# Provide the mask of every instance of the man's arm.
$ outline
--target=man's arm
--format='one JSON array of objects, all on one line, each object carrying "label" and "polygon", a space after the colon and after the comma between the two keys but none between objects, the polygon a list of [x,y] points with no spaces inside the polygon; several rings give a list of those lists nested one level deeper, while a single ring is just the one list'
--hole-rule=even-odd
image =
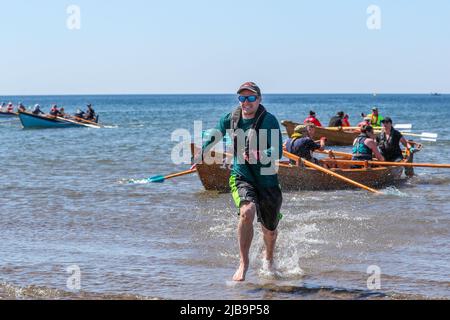
[{"label": "man's arm", "polygon": [[370,139],[366,139],[364,143],[365,143],[365,145],[371,149],[376,158],[380,161],[385,161],[385,159],[381,154],[377,147],[377,145],[374,141]]},{"label": "man's arm", "polygon": [[402,143],[405,148],[410,149],[412,148],[412,146],[402,135],[400,141]]}]

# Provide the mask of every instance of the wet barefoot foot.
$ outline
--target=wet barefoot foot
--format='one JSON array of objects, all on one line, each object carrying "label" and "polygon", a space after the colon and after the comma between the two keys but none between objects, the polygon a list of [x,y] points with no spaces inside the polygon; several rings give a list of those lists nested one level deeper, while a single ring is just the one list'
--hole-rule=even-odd
[{"label": "wet barefoot foot", "polygon": [[274,273],[275,271],[275,269],[273,261],[265,259],[264,258],[263,263],[262,269],[269,272]]},{"label": "wet barefoot foot", "polygon": [[240,282],[245,281],[245,277],[248,269],[248,265],[245,265],[241,263],[239,267],[233,277],[233,281],[237,281]]}]

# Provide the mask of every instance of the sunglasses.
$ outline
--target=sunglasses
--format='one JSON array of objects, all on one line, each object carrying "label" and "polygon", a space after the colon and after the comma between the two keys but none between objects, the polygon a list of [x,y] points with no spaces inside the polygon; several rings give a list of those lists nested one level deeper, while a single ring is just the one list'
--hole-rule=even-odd
[{"label": "sunglasses", "polygon": [[257,100],[258,96],[254,95],[250,95],[252,96],[239,96],[238,99],[241,103],[245,103],[243,102],[247,101],[251,103],[255,102]]}]

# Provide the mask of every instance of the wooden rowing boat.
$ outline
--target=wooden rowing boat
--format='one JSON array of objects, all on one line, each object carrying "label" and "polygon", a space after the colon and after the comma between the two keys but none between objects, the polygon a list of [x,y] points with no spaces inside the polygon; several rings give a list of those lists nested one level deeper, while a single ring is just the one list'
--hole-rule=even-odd
[{"label": "wooden rowing boat", "polygon": [[34,128],[65,128],[82,127],[97,128],[101,128],[101,126],[97,124],[93,123],[87,123],[73,120],[65,118],[52,116],[48,115],[37,115],[27,112],[19,112],[19,118],[22,124],[25,129]]},{"label": "wooden rowing boat", "polygon": [[[279,169],[278,173],[280,185],[284,191],[315,190],[334,190],[354,188],[354,187],[334,177],[311,168],[291,164],[287,161],[281,161],[278,163]],[[338,164],[339,168],[331,168],[329,169],[343,176],[373,188],[381,188],[392,184],[401,179],[404,167],[372,167],[353,169],[348,165],[344,164]],[[231,154],[226,156],[222,154],[211,152],[210,156],[220,159],[224,159],[224,164],[197,164],[197,171],[200,179],[205,189],[210,191],[229,192],[229,186],[228,184],[230,173]],[[191,147],[193,154],[200,149],[193,146]],[[412,154],[411,158],[405,159],[405,162],[412,161]],[[336,156],[336,160],[345,158]],[[324,158],[322,163],[328,162]]]},{"label": "wooden rowing boat", "polygon": [[[320,140],[321,137],[327,137],[327,145],[333,145],[344,146],[353,145],[354,140],[360,133],[359,131],[354,129],[348,130],[341,128],[343,127],[333,128],[329,128],[315,127],[315,134],[313,138],[315,140]],[[289,138],[293,134],[296,126],[300,125],[300,123],[296,123],[288,120],[283,120],[285,121],[281,121],[282,125],[286,128]]]}]

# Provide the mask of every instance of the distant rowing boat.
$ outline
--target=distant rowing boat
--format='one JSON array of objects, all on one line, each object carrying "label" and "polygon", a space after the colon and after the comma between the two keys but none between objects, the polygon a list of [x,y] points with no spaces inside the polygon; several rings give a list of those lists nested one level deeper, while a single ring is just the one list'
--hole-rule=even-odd
[{"label": "distant rowing boat", "polygon": [[[335,145],[344,146],[353,145],[354,140],[360,133],[359,131],[351,130],[346,130],[342,128],[336,128],[330,129],[319,127],[315,127],[315,134],[313,138],[315,140],[320,140],[321,137],[327,137],[327,145]],[[289,137],[291,137],[294,132],[296,126],[301,124],[290,121],[285,120],[280,122],[285,126]]]},{"label": "distant rowing boat", "polygon": [[22,124],[25,129],[34,128],[65,128],[82,127],[97,128],[101,128],[101,125],[87,120],[77,121],[65,118],[60,117],[56,117],[48,115],[35,115],[31,113],[25,112],[19,112],[19,118]]},{"label": "distant rowing boat", "polygon": [[[326,190],[335,190],[352,188],[354,187],[343,181],[314,169],[296,165],[292,165],[286,161],[280,161],[278,174],[280,183],[282,190],[288,191],[315,190],[321,191]],[[381,188],[387,186],[392,185],[402,177],[404,167],[373,167],[353,169],[348,165],[342,164],[338,164],[339,168],[329,169],[343,176],[373,188]],[[219,164],[204,164],[197,164],[197,172],[204,188],[209,191],[230,192],[229,179],[231,171],[229,167]],[[413,162],[413,156],[411,153],[404,161],[409,162]],[[192,145],[191,148],[193,154],[198,152],[198,148]],[[225,158],[224,154],[217,154],[217,158]],[[216,158],[216,154],[212,153],[211,156]],[[336,155],[336,159],[341,158]]]}]

